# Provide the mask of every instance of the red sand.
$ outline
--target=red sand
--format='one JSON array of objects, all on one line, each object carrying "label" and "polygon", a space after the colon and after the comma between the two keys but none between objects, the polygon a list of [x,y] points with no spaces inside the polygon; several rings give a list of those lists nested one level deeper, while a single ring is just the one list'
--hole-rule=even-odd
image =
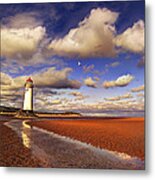
[{"label": "red sand", "polygon": [[32,155],[31,150],[23,146],[22,140],[19,138],[15,132],[6,126],[4,124],[5,121],[0,122],[0,161],[0,167],[42,167],[42,165],[43,163],[34,156]]},{"label": "red sand", "polygon": [[114,151],[123,152],[128,154],[132,156],[136,156],[142,158],[140,159],[144,159],[144,118],[140,118],[134,117],[136,118],[122,118],[118,119],[90,120],[52,120],[54,121],[46,120],[36,121],[30,122],[30,124],[39,127],[53,132],[61,135],[71,137],[71,138],[79,140],[83,142],[89,143],[97,147],[99,147]]}]

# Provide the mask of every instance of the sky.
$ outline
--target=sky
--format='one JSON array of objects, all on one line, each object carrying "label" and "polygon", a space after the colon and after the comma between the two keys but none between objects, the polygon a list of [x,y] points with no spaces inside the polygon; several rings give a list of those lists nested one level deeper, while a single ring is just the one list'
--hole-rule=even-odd
[{"label": "sky", "polygon": [[56,3],[6,4],[0,5],[1,35],[0,51],[1,49],[1,105],[5,106],[22,108],[23,95],[25,82],[28,77],[32,78],[34,82],[34,110],[48,112],[65,112],[72,111],[87,115],[98,116],[144,116],[144,77],[145,55],[144,35],[145,31],[145,2],[141,0],[137,1],[85,2]]}]

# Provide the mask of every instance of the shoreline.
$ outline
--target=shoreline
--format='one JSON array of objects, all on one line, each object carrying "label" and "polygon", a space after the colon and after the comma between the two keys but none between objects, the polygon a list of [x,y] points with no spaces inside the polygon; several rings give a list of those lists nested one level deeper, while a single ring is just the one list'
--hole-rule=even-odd
[{"label": "shoreline", "polygon": [[9,122],[7,121],[0,121],[0,130],[1,134],[0,149],[0,167],[42,167],[42,162],[32,155],[31,150],[27,148],[22,144],[22,140],[18,136],[12,129],[4,125],[5,122]]},{"label": "shoreline", "polygon": [[126,153],[134,157],[134,156],[139,158],[143,160],[145,159],[144,150],[144,118],[140,118],[134,117],[136,118],[114,118],[106,120],[106,119],[88,120],[89,119],[81,120],[83,119],[73,120],[72,119],[49,121],[51,120],[43,120],[27,122],[30,126],[34,126],[51,132],[77,140],[93,145],[93,146],[114,151],[117,151],[122,153]]},{"label": "shoreline", "polygon": [[[41,161],[41,167],[65,168],[76,168],[109,169],[130,169],[144,170],[144,161],[137,157],[132,157],[125,153],[120,153],[115,151],[115,152],[104,149],[97,148],[89,144],[84,143],[80,141],[74,140],[67,137],[56,134],[36,127],[30,128],[30,126],[26,124],[27,120],[23,121],[17,120],[13,120],[15,121],[5,123],[5,125],[13,130],[18,136],[22,140],[22,144],[26,147],[31,150],[32,155],[36,157]],[[17,153],[14,158],[23,162],[23,158],[29,162],[29,156],[25,156],[24,154],[20,155],[20,160]],[[27,121],[30,122],[32,121]]]},{"label": "shoreline", "polygon": [[[54,121],[46,120],[42,120],[38,119],[36,122],[35,120],[11,119],[11,118],[6,120],[3,119],[0,123],[0,130],[2,133],[2,140],[0,143],[0,166],[9,167],[53,167],[57,168],[63,167],[80,168],[84,167],[95,168],[100,168],[107,169],[105,168],[120,169],[144,169],[145,163],[144,158],[140,158],[137,156],[132,156],[128,153],[117,151],[116,149],[111,151],[107,148],[101,148],[85,141],[85,139],[81,140],[67,136],[47,130],[40,124],[41,128],[38,129],[36,125],[41,122],[45,125],[45,124],[51,127],[51,122],[53,128],[57,123],[57,128],[62,131],[62,127],[66,126],[68,130],[73,129],[72,133],[75,132],[80,134],[82,129],[85,127],[89,130],[83,133],[86,138],[92,133],[91,129],[96,130],[92,132],[98,131],[98,127],[102,127],[106,120],[87,120],[89,119],[81,120],[52,120]],[[114,125],[124,120],[111,120],[110,119],[109,123]],[[27,142],[31,144],[31,148],[27,148],[27,144],[23,144],[23,142]],[[141,119],[134,120],[140,124],[144,121]],[[93,140],[97,136],[93,133]],[[27,133],[24,137],[22,132]],[[34,124],[31,129],[30,124]],[[10,128],[10,126],[15,127],[15,129]],[[8,126],[6,122],[11,124]],[[102,134],[100,130],[98,134]],[[133,124],[132,119],[130,124]],[[65,128],[63,132],[66,133]],[[31,133],[33,134],[31,140]],[[37,150],[39,146],[41,149]],[[125,125],[127,120],[124,121]],[[38,154],[39,151],[42,154]],[[91,141],[91,135],[90,138]]]}]

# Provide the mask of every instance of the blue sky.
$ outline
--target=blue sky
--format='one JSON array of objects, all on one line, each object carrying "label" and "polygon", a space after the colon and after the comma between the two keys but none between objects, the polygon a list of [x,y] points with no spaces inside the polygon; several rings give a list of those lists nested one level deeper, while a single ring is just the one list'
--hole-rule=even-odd
[{"label": "blue sky", "polygon": [[[145,17],[145,6],[144,1],[115,1],[113,2],[86,2],[25,4],[6,4],[0,5],[0,13],[2,38],[1,43],[1,55],[2,75],[3,79],[2,84],[2,105],[21,107],[21,97],[24,82],[30,75],[34,81],[35,87],[35,109],[46,111],[76,111],[82,113],[99,114],[103,114],[107,111],[113,111],[114,116],[126,112],[129,117],[134,112],[139,112],[138,115],[143,115],[144,107],[144,39]],[[10,97],[10,93],[14,93],[14,99]]]}]

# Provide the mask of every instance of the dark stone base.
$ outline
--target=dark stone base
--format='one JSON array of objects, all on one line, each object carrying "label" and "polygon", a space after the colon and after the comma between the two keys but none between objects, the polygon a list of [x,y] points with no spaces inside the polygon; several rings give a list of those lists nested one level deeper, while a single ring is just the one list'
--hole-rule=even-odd
[{"label": "dark stone base", "polygon": [[38,116],[36,115],[35,114],[33,111],[26,110],[21,110],[17,112],[15,116],[17,118],[34,118]]}]

